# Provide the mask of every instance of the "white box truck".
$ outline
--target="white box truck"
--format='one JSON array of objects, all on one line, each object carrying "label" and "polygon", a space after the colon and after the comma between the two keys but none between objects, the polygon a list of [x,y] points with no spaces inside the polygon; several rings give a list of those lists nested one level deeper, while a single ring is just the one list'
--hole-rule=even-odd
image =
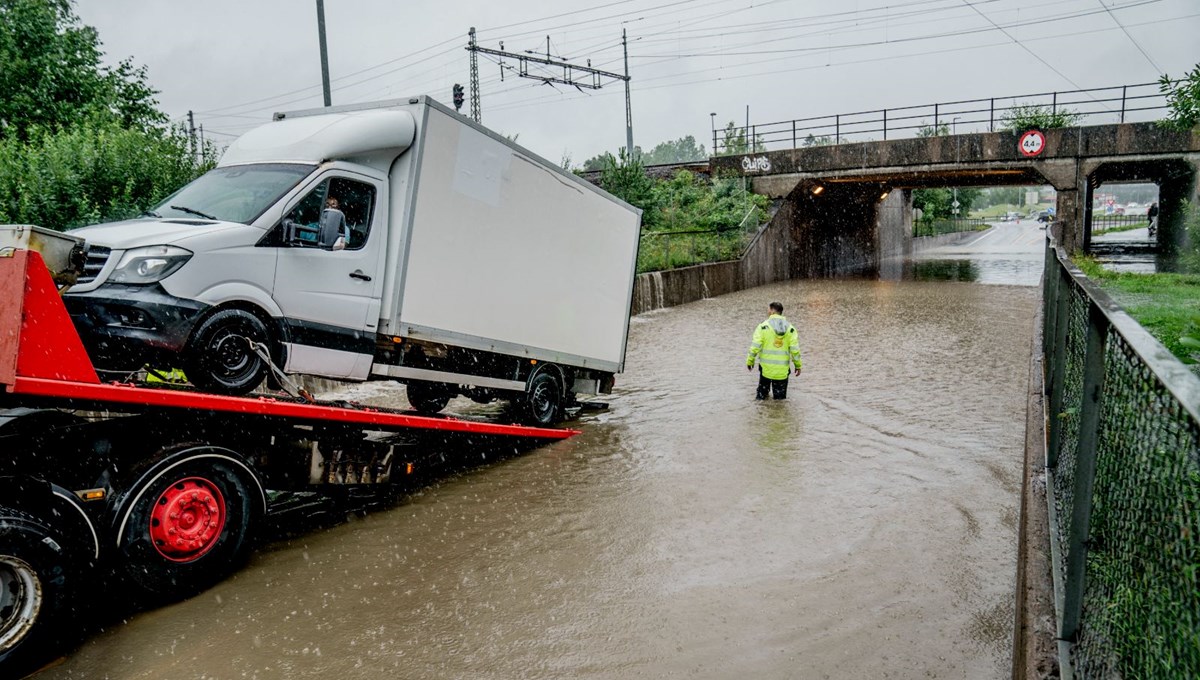
[{"label": "white box truck", "polygon": [[346,380],[397,379],[407,384],[410,402],[422,412],[437,412],[457,393],[480,401],[514,399],[532,422],[553,423],[577,394],[607,393],[623,366],[640,228],[640,211],[427,97],[285,113],[234,141],[215,168],[137,219],[72,230],[89,244],[84,275],[63,297],[96,366],[124,372],[146,365],[183,368],[191,382],[209,391],[238,394],[253,390],[268,374],[268,366],[247,340],[263,344],[283,371]]}]

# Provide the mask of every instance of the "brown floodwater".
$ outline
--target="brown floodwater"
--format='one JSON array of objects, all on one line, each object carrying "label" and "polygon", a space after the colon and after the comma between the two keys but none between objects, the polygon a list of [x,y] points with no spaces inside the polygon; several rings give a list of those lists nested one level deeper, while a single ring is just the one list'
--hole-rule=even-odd
[{"label": "brown floodwater", "polygon": [[[1007,678],[1011,643],[1028,356],[1038,290],[1033,287],[938,281],[795,281],[641,315],[632,321],[627,364],[607,412],[584,415],[577,423],[582,435],[440,479],[389,508],[268,544],[237,574],[194,599],[128,616],[94,635],[38,680],[73,678],[862,678]],[[806,368],[783,402],[754,402],[755,377],[743,367],[751,331],[773,299],[782,301],[801,336]],[[461,398],[450,409],[480,412]]]}]

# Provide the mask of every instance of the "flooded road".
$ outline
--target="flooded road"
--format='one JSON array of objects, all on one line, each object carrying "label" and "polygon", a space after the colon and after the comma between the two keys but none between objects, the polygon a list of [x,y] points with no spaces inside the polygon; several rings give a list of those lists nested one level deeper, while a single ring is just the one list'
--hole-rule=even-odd
[{"label": "flooded road", "polygon": [[[240,573],[191,600],[135,615],[91,639],[39,678],[590,678],[675,677],[722,678],[1007,678],[1010,652],[1026,384],[1036,287],[953,282],[795,281],[641,315],[632,322],[626,373],[618,377],[610,411],[581,418],[577,437],[445,479],[387,510],[265,546]],[[754,402],[755,377],[743,367],[750,333],[776,298],[800,332],[806,368],[783,402]],[[472,407],[457,399],[450,410]]]}]

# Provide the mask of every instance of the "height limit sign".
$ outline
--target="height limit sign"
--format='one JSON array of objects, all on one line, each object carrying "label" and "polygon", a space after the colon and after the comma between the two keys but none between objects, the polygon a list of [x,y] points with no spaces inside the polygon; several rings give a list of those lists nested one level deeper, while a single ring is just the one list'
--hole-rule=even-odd
[{"label": "height limit sign", "polygon": [[1018,147],[1023,156],[1028,157],[1035,157],[1040,155],[1046,147],[1046,140],[1044,134],[1038,130],[1028,130],[1019,137]]}]

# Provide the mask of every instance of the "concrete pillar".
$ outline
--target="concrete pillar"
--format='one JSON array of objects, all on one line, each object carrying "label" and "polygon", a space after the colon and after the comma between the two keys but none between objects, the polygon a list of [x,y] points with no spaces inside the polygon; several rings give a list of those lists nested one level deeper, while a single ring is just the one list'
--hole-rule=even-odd
[{"label": "concrete pillar", "polygon": [[875,228],[876,232],[878,269],[880,277],[885,280],[896,281],[902,279],[905,260],[912,252],[912,235],[913,231],[912,212],[912,191],[908,189],[897,189],[890,192],[887,198],[878,204]]},{"label": "concrete pillar", "polygon": [[1084,231],[1087,219],[1087,201],[1090,197],[1085,183],[1082,191],[1078,188],[1057,190],[1056,213],[1056,220],[1054,226],[1054,235],[1057,241],[1070,253],[1083,250],[1085,244]]}]

